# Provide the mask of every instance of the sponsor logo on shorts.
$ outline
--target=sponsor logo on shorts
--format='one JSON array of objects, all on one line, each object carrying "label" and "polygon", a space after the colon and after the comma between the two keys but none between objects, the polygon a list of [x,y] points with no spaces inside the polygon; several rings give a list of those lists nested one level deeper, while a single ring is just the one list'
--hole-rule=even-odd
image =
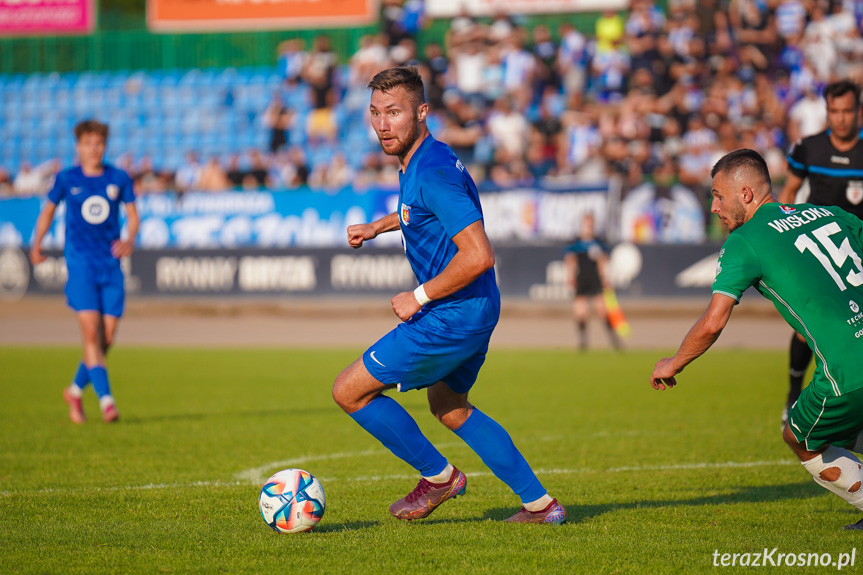
[{"label": "sponsor logo on shorts", "polygon": [[370,358],[376,363],[382,366],[382,367],[386,367],[385,365],[378,360],[375,356],[376,351],[372,351],[371,353],[370,351]]},{"label": "sponsor logo on shorts", "polygon": [[84,220],[91,225],[97,225],[106,221],[110,212],[110,206],[108,202],[104,197],[98,196],[91,196],[82,203],[81,213]]}]

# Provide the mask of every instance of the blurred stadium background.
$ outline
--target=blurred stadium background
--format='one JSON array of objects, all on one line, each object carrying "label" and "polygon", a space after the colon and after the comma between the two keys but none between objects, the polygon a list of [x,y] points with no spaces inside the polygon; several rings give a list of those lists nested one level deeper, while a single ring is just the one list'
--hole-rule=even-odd
[{"label": "blurred stadium background", "polygon": [[382,154],[367,121],[368,81],[375,72],[393,65],[415,64],[423,71],[432,108],[430,131],[455,149],[480,186],[489,234],[497,248],[501,289],[506,297],[566,302],[561,249],[575,237],[583,214],[596,213],[601,234],[611,243],[614,281],[624,298],[708,294],[722,231],[709,213],[709,169],[722,154],[742,146],[757,149],[767,158],[778,190],[786,174],[785,154],[790,142],[825,128],[822,86],[838,78],[861,79],[863,2],[848,0],[660,0],[573,1],[326,0],[310,3],[239,0],[149,0],[145,8],[132,0],[1,1],[0,6],[0,102],[0,298],[16,299],[27,293],[60,294],[64,280],[62,210],[47,241],[54,257],[34,270],[25,257],[36,216],[56,171],[74,162],[73,125],[91,117],[111,125],[107,160],[127,170],[135,180],[142,222],[137,251],[126,265],[130,294],[298,295],[389,294],[414,282],[395,237],[378,239],[375,248],[354,253],[344,247],[344,226],[394,211],[397,194],[396,162]]}]

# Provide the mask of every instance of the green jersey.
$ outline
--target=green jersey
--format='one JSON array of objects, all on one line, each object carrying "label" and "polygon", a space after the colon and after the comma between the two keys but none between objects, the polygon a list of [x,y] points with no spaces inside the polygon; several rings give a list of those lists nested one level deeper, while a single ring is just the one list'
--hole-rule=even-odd
[{"label": "green jersey", "polygon": [[820,386],[823,394],[836,396],[863,388],[863,278],[863,221],[839,208],[814,206],[810,204],[788,205],[769,203],[759,207],[752,218],[729,235],[720,253],[713,293],[726,295],[738,301],[745,290],[751,285],[772,302],[787,322],[806,339],[816,358],[817,366],[813,384]]}]

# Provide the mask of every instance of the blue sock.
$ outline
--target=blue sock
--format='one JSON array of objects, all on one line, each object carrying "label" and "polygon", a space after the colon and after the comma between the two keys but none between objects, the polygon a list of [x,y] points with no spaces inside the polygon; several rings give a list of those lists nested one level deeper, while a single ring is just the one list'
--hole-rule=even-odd
[{"label": "blue sock", "polygon": [[510,436],[504,428],[474,407],[468,419],[454,431],[482,460],[485,465],[501,480],[509,486],[521,499],[523,503],[533,502],[547,493],[522,455],[515,446]]},{"label": "blue sock", "polygon": [[89,373],[87,368],[83,361],[79,365],[75,375],[73,379],[73,384],[81,390],[84,390],[89,383],[90,382]]},{"label": "blue sock", "polygon": [[105,396],[110,396],[111,394],[110,386],[106,369],[102,366],[93,366],[88,369],[90,381],[92,382],[95,392],[100,399]]},{"label": "blue sock", "polygon": [[395,400],[380,394],[366,406],[350,415],[356,422],[385,446],[395,455],[419,471],[422,476],[432,476],[441,473],[447,465],[447,460],[424,436],[411,416]]}]

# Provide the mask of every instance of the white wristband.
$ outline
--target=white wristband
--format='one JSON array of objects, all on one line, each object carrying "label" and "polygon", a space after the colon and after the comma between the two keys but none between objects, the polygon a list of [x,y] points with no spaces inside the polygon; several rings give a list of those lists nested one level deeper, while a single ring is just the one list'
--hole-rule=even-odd
[{"label": "white wristband", "polygon": [[419,304],[423,306],[432,301],[432,299],[428,297],[426,293],[423,285],[421,284],[413,292],[416,299]]}]

